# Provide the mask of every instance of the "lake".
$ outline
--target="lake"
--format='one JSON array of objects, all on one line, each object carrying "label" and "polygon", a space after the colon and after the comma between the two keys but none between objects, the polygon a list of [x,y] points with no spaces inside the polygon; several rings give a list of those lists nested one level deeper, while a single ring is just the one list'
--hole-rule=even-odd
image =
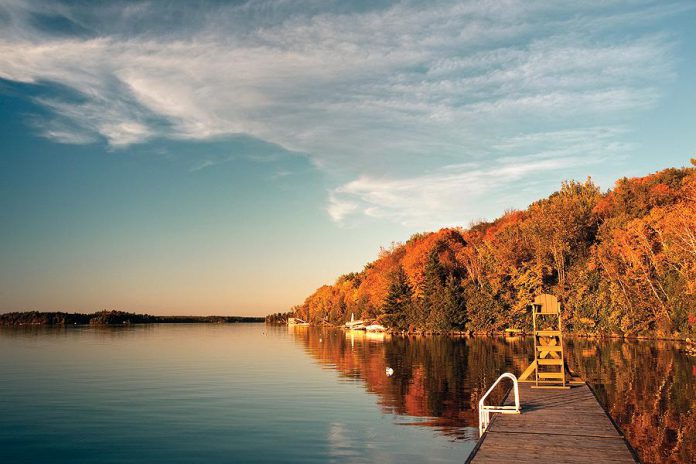
[{"label": "lake", "polygon": [[[532,359],[531,338],[392,337],[327,329],[274,327],[257,324],[159,324],[127,327],[0,328],[0,463],[69,463],[286,462],[463,462],[478,438],[476,405],[482,392],[505,370],[519,374]],[[606,408],[645,462],[692,462],[696,452],[696,361],[682,352],[679,343],[637,341],[566,339],[569,365],[589,381]]]}]

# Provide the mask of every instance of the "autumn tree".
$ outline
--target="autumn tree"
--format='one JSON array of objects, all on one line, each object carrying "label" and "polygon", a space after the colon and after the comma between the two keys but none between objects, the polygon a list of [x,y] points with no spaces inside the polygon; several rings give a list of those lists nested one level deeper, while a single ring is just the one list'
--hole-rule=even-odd
[{"label": "autumn tree", "polygon": [[525,232],[534,244],[535,254],[540,267],[546,266],[554,273],[559,292],[563,293],[565,289],[567,267],[573,259],[583,256],[596,231],[595,217],[592,212],[600,197],[599,188],[588,179],[585,183],[581,183],[573,181],[563,183],[560,191],[551,195],[548,199],[542,200],[531,206],[529,219],[525,223]]}]

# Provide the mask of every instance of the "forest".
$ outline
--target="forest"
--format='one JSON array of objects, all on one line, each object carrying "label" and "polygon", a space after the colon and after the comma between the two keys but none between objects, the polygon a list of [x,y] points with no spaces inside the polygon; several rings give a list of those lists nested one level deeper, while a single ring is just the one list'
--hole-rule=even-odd
[{"label": "forest", "polygon": [[558,191],[522,210],[510,210],[492,222],[479,222],[467,228],[448,228],[433,232],[415,234],[407,241],[381,250],[376,260],[365,265],[364,270],[339,276],[333,285],[323,285],[292,310],[296,316],[316,324],[341,324],[352,317],[375,320],[395,330],[441,333],[454,331],[477,332],[500,332],[506,329],[531,330],[531,318],[528,307],[535,295],[543,292],[555,294],[561,302],[565,329],[581,334],[603,334],[616,336],[693,337],[696,332],[696,161],[691,159],[691,167],[665,169],[644,177],[619,179],[609,191],[603,192],[591,180],[563,182]]}]

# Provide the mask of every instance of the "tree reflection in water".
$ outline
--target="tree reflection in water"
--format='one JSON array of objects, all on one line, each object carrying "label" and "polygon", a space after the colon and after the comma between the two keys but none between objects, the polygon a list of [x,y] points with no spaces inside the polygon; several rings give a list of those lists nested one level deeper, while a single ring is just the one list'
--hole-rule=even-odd
[{"label": "tree reflection in water", "polygon": [[[403,421],[409,425],[431,426],[452,438],[476,439],[478,423],[477,403],[483,393],[502,372],[511,372],[519,375],[532,360],[532,338],[421,336],[396,336],[313,328],[294,331],[294,336],[312,356],[325,366],[337,370],[344,380],[361,382],[368,392],[375,394],[384,412],[418,419]],[[696,406],[693,365],[695,360],[683,354],[678,343],[665,342],[575,339],[566,341],[569,365],[591,384],[614,420],[618,423],[645,463],[690,462],[696,454],[696,421],[693,411]],[[491,402],[501,401],[506,389],[501,388],[490,395]],[[391,377],[384,372],[389,366],[395,371]]]},{"label": "tree reflection in water", "polygon": [[628,341],[612,339],[599,341],[583,339],[568,340],[568,353],[570,365],[593,386],[600,400],[611,416],[619,425],[644,463],[693,463],[696,458],[696,418],[693,411],[696,406],[696,395],[695,378],[692,366],[696,365],[696,359],[683,353],[681,343],[661,341]]}]

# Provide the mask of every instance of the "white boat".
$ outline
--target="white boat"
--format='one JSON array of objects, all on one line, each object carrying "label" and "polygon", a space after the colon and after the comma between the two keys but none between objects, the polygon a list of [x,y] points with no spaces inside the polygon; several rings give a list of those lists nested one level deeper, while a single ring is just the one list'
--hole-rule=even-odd
[{"label": "white boat", "polygon": [[345,337],[350,340],[353,347],[356,341],[361,342],[382,342],[388,339],[391,335],[387,332],[369,332],[365,330],[345,330]]},{"label": "white boat", "polygon": [[384,332],[388,329],[382,325],[380,324],[372,324],[365,326],[365,330],[368,332]]},{"label": "white boat", "polygon": [[347,326],[347,329],[353,331],[365,331],[365,325],[364,325],[361,320],[360,323],[349,326]]},{"label": "white boat", "polygon": [[299,326],[304,327],[309,326],[309,323],[299,318],[288,318],[288,326]]}]

